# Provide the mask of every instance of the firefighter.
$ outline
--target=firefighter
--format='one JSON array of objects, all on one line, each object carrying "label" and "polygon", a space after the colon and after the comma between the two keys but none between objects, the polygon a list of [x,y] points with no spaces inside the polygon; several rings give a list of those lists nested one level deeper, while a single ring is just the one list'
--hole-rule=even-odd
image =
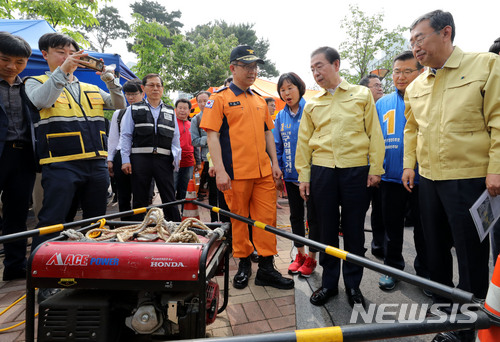
[{"label": "firefighter", "polygon": [[[254,51],[250,46],[240,45],[232,50],[230,57],[230,69],[233,75],[233,82],[213,95],[206,104],[200,126],[207,131],[207,140],[211,157],[214,165],[217,187],[224,195],[231,212],[276,226],[276,185],[282,185],[281,178],[282,174],[279,168],[273,134],[271,130],[274,126],[265,101],[260,95],[250,89],[256,78],[258,71],[258,63],[263,64],[263,60],[254,55]],[[247,224],[232,218],[233,256],[240,259],[238,270],[233,280],[233,287],[242,289],[247,286],[251,273],[251,263],[250,256],[254,250],[254,244],[259,256],[259,266],[255,280],[255,285],[270,286],[282,289],[290,289],[294,287],[293,279],[284,278],[273,266],[273,257],[277,252],[275,235],[254,227],[252,232],[253,244],[250,240]]]}]

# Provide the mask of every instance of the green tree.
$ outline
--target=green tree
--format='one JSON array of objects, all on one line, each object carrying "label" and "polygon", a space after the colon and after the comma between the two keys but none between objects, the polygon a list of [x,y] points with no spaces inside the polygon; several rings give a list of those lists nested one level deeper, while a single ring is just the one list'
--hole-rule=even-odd
[{"label": "green tree", "polygon": [[[131,7],[133,14],[137,14],[141,15],[146,23],[157,23],[165,26],[172,36],[180,34],[180,29],[184,26],[179,20],[182,14],[180,11],[167,12],[166,8],[157,2],[146,0],[142,0],[142,2],[137,1],[129,6]],[[172,39],[163,37],[157,37],[160,42],[165,46],[172,44]],[[128,50],[133,52],[132,45],[139,43],[134,41],[134,44],[127,44]]]},{"label": "green tree", "polygon": [[223,35],[227,37],[233,35],[238,39],[235,45],[249,45],[253,47],[257,56],[261,58],[265,61],[264,65],[260,66],[261,70],[260,76],[267,77],[272,77],[280,75],[274,63],[267,58],[267,54],[269,50],[269,40],[257,37],[256,32],[253,28],[254,24],[244,24],[230,25],[223,21],[215,21],[214,23],[210,22],[203,25],[197,25],[196,27],[186,34],[187,39],[200,46],[200,39],[209,39],[213,33],[215,28],[218,27],[222,30]]},{"label": "green tree", "polygon": [[15,6],[13,5],[13,1],[9,0],[0,0],[0,18],[9,19],[15,19],[14,13],[15,9]]},{"label": "green tree", "polygon": [[[352,84],[356,84],[373,69],[392,69],[392,58],[404,50],[406,41],[402,34],[407,28],[398,26],[395,30],[389,31],[381,27],[385,16],[380,13],[370,16],[366,14],[355,5],[350,5],[350,16],[346,16],[341,23],[341,28],[345,29],[348,38],[340,44],[340,55],[342,63],[348,62],[349,68],[341,69],[341,75]],[[386,82],[385,86],[390,87],[393,82]],[[378,59],[373,55],[380,55],[383,57]]]},{"label": "green tree", "polygon": [[225,36],[220,27],[215,27],[208,39],[200,35],[195,37],[196,44],[187,40],[184,36],[180,35],[175,36],[164,64],[166,72],[165,76],[167,83],[169,89],[181,90],[188,93],[194,94],[200,90],[204,90],[212,86],[217,86],[222,84],[225,79],[230,73],[228,65],[229,57],[232,48],[238,43],[235,35]]},{"label": "green tree", "polygon": [[155,22],[147,23],[141,15],[137,14],[133,14],[134,22],[131,28],[132,37],[136,43],[132,47],[132,51],[136,53],[138,57],[138,62],[132,69],[140,79],[141,78],[149,73],[158,73],[163,76],[164,74],[164,61],[168,50],[159,39],[164,38],[169,38],[170,36],[169,30],[161,24]]},{"label": "green tree", "polygon": [[16,0],[3,0],[0,3],[0,17],[13,18],[15,12],[19,12],[21,16],[29,18],[39,18],[47,20],[52,26],[60,31],[73,37],[78,42],[88,46],[88,43],[81,33],[74,31],[73,27],[86,26],[90,26],[98,23],[97,19],[94,17],[94,13],[97,13],[99,2],[106,2],[110,0]]},{"label": "green tree", "polygon": [[111,41],[120,38],[127,38],[130,32],[130,27],[120,16],[117,8],[113,7],[103,7],[96,16],[98,23],[91,26],[84,27],[83,30],[85,30],[95,39],[90,39],[90,37],[85,34],[85,38],[90,41],[91,48],[97,51],[104,52],[106,48],[112,46]]}]

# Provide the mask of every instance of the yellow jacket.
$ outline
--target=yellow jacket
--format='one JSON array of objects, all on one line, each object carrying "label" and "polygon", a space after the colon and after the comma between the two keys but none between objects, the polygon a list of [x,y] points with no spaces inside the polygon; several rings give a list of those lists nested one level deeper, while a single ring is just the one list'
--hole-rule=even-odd
[{"label": "yellow jacket", "polygon": [[[99,88],[93,85],[85,83],[80,83],[80,105],[65,88],[51,108],[44,108],[39,111],[39,117],[34,120],[37,144],[37,152],[41,165],[57,162],[61,162],[107,156],[107,138],[103,113],[104,101],[99,92]],[[47,75],[32,77],[42,83],[48,80]]]},{"label": "yellow jacket", "polygon": [[405,93],[405,115],[407,119],[404,138],[404,168],[414,168],[418,160],[420,175],[431,180],[463,179],[485,177],[487,173],[500,174],[500,57],[491,53],[466,53],[456,47],[442,69],[438,69],[435,75],[429,68],[408,86]]},{"label": "yellow jacket", "polygon": [[383,165],[385,146],[373,97],[369,89],[363,86],[352,85],[343,79],[333,95],[325,89],[308,101],[305,107],[299,128],[295,164],[298,173],[300,182],[310,182],[310,172],[311,164],[324,167],[335,168],[346,168],[370,165],[369,175],[380,175],[384,173]]}]

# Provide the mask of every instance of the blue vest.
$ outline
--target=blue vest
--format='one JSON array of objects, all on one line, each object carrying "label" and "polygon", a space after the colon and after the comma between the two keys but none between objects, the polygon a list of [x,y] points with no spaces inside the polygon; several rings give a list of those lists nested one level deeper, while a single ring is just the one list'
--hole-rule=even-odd
[{"label": "blue vest", "polygon": [[292,117],[288,105],[276,115],[275,126],[273,133],[276,146],[278,160],[280,169],[283,173],[283,180],[290,182],[298,182],[298,174],[295,168],[295,158],[298,134],[300,122],[306,102],[304,98],[300,99],[298,112],[295,117]]},{"label": "blue vest", "polygon": [[[376,106],[385,143],[385,151],[384,166],[385,174],[381,176],[382,181],[394,182],[402,184],[401,178],[403,171],[404,143],[404,130],[406,123],[406,119],[404,115],[405,109],[405,105],[403,97],[396,91],[383,97],[377,101]],[[415,170],[416,174],[415,183],[419,183],[418,166]]]}]

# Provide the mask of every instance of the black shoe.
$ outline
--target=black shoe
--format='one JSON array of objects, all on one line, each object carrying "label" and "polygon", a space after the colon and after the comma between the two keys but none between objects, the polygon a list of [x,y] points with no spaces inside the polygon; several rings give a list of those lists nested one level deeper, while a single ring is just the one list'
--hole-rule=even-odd
[{"label": "black shoe", "polygon": [[433,339],[432,342],[474,342],[475,340],[475,331],[473,330],[467,329],[469,330],[455,331],[451,331],[438,333]]},{"label": "black shoe", "polygon": [[258,253],[254,250],[250,256],[251,261],[255,263],[258,263],[259,261],[259,257]]},{"label": "black shoe", "polygon": [[26,269],[22,268],[20,269],[4,269],[3,274],[3,281],[8,281],[22,279],[26,279]]},{"label": "black shoe", "polygon": [[362,305],[364,309],[365,307],[366,309],[366,304],[363,296],[359,288],[355,288],[351,289],[346,289],[349,304],[352,308],[356,304]]},{"label": "black shoe", "polygon": [[61,289],[57,288],[39,288],[37,298],[38,305],[50,297],[61,291]]},{"label": "black shoe", "polygon": [[283,277],[274,267],[273,261],[275,257],[271,256],[265,257],[259,255],[259,267],[256,276],[255,281],[255,285],[262,286],[269,286],[274,287],[280,289],[290,289],[294,288],[294,281],[295,280]]},{"label": "black shoe", "polygon": [[238,270],[236,274],[233,279],[233,286],[237,289],[242,289],[248,286],[248,281],[252,273],[251,264],[250,258],[248,257],[246,258],[240,258],[238,269]]},{"label": "black shoe", "polygon": [[320,287],[320,288],[313,292],[313,293],[310,298],[310,301],[312,305],[319,306],[324,305],[327,301],[328,299],[337,295],[338,295],[338,288],[331,289],[323,288],[325,287]]}]

